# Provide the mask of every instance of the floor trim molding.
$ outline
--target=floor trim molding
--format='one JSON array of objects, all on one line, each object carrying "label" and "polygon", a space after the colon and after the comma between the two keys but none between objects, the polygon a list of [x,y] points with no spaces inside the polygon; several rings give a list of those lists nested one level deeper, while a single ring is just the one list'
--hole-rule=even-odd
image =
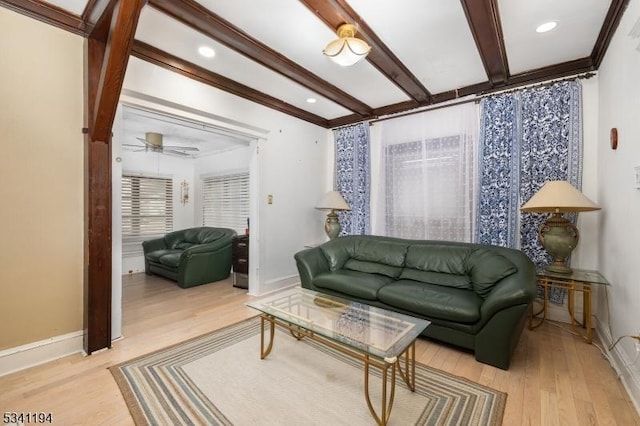
[{"label": "floor trim molding", "polygon": [[83,352],[83,331],[78,331],[69,333],[16,347],[0,351],[0,376],[2,376],[22,370],[51,361],[69,355]]},{"label": "floor trim molding", "polygon": [[609,361],[626,391],[637,412],[640,416],[640,372],[634,367],[632,362],[628,358],[621,346],[617,346],[610,351],[608,349],[613,342],[613,338],[599,321],[596,330],[600,341],[605,343],[604,350]]}]

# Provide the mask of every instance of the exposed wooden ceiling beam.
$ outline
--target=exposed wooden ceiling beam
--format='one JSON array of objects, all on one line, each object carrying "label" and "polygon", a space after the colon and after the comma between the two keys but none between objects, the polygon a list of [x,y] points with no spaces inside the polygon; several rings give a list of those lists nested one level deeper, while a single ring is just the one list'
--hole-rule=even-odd
[{"label": "exposed wooden ceiling beam", "polygon": [[414,101],[413,106],[431,103],[430,93],[399,59],[390,50],[359,15],[343,0],[300,0],[326,24],[335,31],[343,23],[355,24],[358,29],[358,37],[366,41],[372,48],[366,59],[390,80],[392,81]]},{"label": "exposed wooden ceiling beam", "polygon": [[86,35],[86,29],[85,22],[78,16],[51,4],[45,3],[39,0],[1,0],[0,5],[16,12],[68,31],[81,35]]},{"label": "exposed wooden ceiling beam", "polygon": [[608,11],[591,56],[595,69],[599,68],[612,37],[629,3],[629,0],[613,0]]},{"label": "exposed wooden ceiling beam", "polygon": [[131,55],[203,83],[287,114],[326,128],[330,126],[326,119],[294,106],[274,97],[255,90],[249,87],[216,73],[163,51],[140,41],[135,41]]},{"label": "exposed wooden ceiling beam", "polygon": [[198,3],[192,0],[175,1],[171,0],[150,0],[150,5],[190,27],[276,72],[315,92],[353,112],[363,115],[369,115],[372,108],[324,80],[250,36],[222,18],[214,14]]},{"label": "exposed wooden ceiling beam", "polygon": [[[499,90],[505,90],[540,82],[548,81],[555,78],[560,78],[590,72],[596,69],[590,57],[580,59],[550,66],[514,75],[509,78],[507,82],[499,87],[494,86],[490,82],[486,82],[460,88],[460,89],[434,94],[432,96],[432,105],[454,100],[463,97],[475,94],[480,96]],[[365,119],[374,119],[386,115],[404,113],[416,107],[406,102],[403,102],[374,109],[373,114]],[[356,123],[362,121],[362,117],[355,115],[348,115],[329,120],[329,127],[333,128]]]},{"label": "exposed wooden ceiling beam", "polygon": [[93,126],[90,130],[92,140],[106,141],[110,139],[111,131],[129,57],[133,44],[136,29],[141,10],[147,0],[120,0],[113,11],[113,17],[110,21],[108,38],[101,71],[95,100],[93,118]]},{"label": "exposed wooden ceiling beam", "polygon": [[[110,11],[112,11],[116,4],[116,0],[89,0],[82,14],[82,19],[85,23],[87,32],[90,37],[104,41],[107,39],[109,31],[109,25],[110,19],[106,19],[111,16]],[[102,25],[100,25],[100,21],[103,21]]]},{"label": "exposed wooden ceiling beam", "polygon": [[492,85],[496,86],[505,85],[509,77],[509,72],[506,51],[504,43],[501,24],[496,0],[461,0],[462,5],[488,77]]},{"label": "exposed wooden ceiling beam", "polygon": [[546,81],[592,71],[596,69],[591,58],[583,58],[528,71],[511,76],[506,87],[514,87]]}]

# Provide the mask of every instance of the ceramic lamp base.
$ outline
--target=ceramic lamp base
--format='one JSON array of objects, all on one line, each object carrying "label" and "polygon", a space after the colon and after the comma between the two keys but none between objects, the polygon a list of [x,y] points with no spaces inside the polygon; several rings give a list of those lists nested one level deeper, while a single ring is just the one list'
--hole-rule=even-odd
[{"label": "ceramic lamp base", "polygon": [[553,260],[552,264],[545,267],[547,271],[564,274],[570,274],[573,270],[567,266],[567,260],[578,243],[579,239],[579,234],[577,228],[567,219],[562,216],[561,213],[554,213],[539,229],[539,237],[542,245]]},{"label": "ceramic lamp base", "polygon": [[330,240],[336,239],[340,233],[341,229],[338,216],[333,209],[327,215],[325,223],[325,231]]}]

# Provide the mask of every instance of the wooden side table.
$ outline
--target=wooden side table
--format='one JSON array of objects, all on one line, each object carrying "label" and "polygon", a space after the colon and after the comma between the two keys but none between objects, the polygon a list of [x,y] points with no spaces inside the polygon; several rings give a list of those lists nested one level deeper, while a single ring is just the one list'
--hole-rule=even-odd
[{"label": "wooden side table", "polygon": [[[588,343],[592,343],[592,285],[609,285],[608,281],[597,271],[591,270],[573,269],[572,273],[568,274],[562,274],[548,271],[540,268],[537,272],[538,283],[543,287],[543,297],[542,306],[539,311],[534,312],[534,307],[531,308],[529,316],[529,329],[533,329],[541,325],[546,318],[548,303],[548,288],[553,287],[567,290],[568,294],[568,310],[570,315],[572,328],[578,326],[584,328],[585,332],[578,332]],[[582,323],[575,318],[575,292],[581,292],[583,299],[583,306]]]}]

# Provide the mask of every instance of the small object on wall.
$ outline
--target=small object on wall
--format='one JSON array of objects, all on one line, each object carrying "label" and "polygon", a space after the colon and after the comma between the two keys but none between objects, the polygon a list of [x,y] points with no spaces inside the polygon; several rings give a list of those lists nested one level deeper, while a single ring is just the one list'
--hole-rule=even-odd
[{"label": "small object on wall", "polygon": [[639,166],[635,166],[635,187],[636,189],[640,189],[640,164]]},{"label": "small object on wall", "polygon": [[187,204],[189,200],[189,183],[185,180],[184,179],[181,183],[181,201],[183,205]]},{"label": "small object on wall", "polygon": [[618,145],[618,133],[617,128],[611,128],[610,133],[610,145],[612,150],[616,150]]}]

